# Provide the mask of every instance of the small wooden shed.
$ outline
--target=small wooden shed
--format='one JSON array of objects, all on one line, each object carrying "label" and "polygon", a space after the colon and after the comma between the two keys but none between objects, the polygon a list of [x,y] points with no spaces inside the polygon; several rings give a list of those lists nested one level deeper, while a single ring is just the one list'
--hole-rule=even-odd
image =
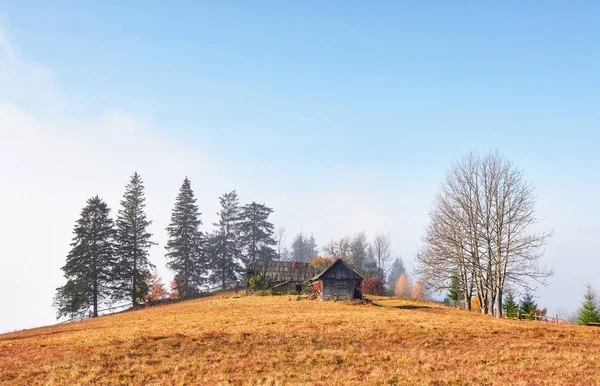
[{"label": "small wooden shed", "polygon": [[361,285],[362,287],[363,276],[342,259],[337,259],[331,266],[319,274],[312,278],[313,288],[318,299],[323,300],[346,300],[363,299]]}]

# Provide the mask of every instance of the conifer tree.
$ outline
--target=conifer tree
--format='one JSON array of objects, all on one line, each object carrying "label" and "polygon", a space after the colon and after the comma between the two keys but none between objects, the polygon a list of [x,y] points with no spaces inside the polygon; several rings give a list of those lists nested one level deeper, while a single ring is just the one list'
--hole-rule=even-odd
[{"label": "conifer tree", "polygon": [[388,278],[388,282],[392,285],[394,285],[400,276],[401,275],[406,272],[403,261],[401,257],[397,257],[392,264]]},{"label": "conifer tree", "polygon": [[181,299],[192,297],[197,293],[203,281],[207,266],[206,262],[204,237],[199,228],[202,223],[192,188],[190,180],[186,177],[180,189],[171,217],[171,221],[167,229],[169,238],[165,247],[166,251],[167,267],[175,272],[177,278],[175,291]]},{"label": "conifer tree", "polygon": [[453,306],[458,306],[461,292],[461,288],[459,279],[457,275],[453,275],[451,279],[450,287],[448,291],[447,297]]},{"label": "conifer tree", "polygon": [[218,223],[212,224],[217,227],[210,239],[209,246],[210,264],[211,270],[210,281],[213,283],[219,283],[223,289],[228,285],[238,280],[238,275],[241,271],[239,259],[241,254],[238,235],[239,221],[239,205],[236,190],[225,194],[219,198],[221,209],[218,215]]},{"label": "conifer tree", "polygon": [[509,290],[509,291],[505,292],[504,298],[502,307],[505,315],[510,318],[514,318],[518,315],[519,307],[516,302],[515,299],[513,292]]},{"label": "conifer tree", "polygon": [[578,324],[583,325],[587,325],[590,323],[600,323],[600,311],[596,303],[596,296],[595,292],[589,283],[586,286],[586,291],[584,295],[584,300],[580,309],[578,313]]},{"label": "conifer tree", "polygon": [[98,316],[99,304],[109,299],[115,280],[113,275],[114,267],[114,225],[110,216],[110,210],[105,202],[97,196],[87,200],[87,204],[83,209],[73,229],[74,236],[71,245],[71,249],[67,256],[66,262],[62,269],[67,282],[64,286],[58,288],[54,300],[54,306],[57,310],[57,318],[84,316],[91,310],[94,317]]},{"label": "conifer tree", "polygon": [[116,241],[117,263],[115,275],[119,280],[115,289],[114,297],[119,300],[129,298],[134,306],[144,299],[144,289],[148,288],[147,277],[144,273],[153,267],[148,258],[150,247],[155,244],[151,240],[152,235],[147,229],[151,223],[145,213],[145,202],[144,185],[140,175],[136,172],[131,178],[124,195],[116,222],[117,229],[116,234]]},{"label": "conifer tree", "polygon": [[519,304],[519,310],[522,316],[526,319],[533,319],[533,315],[537,310],[537,305],[534,300],[533,296],[528,290],[524,295]]},{"label": "conifer tree", "polygon": [[239,233],[242,250],[242,259],[245,264],[258,260],[273,260],[277,255],[274,247],[276,243],[274,236],[274,225],[267,220],[273,210],[263,204],[259,204],[253,202],[242,207],[240,213]]}]

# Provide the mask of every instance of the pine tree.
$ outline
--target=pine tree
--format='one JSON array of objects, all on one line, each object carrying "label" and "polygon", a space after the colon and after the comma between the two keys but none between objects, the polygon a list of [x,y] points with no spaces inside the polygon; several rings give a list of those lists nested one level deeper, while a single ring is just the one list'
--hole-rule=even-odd
[{"label": "pine tree", "polygon": [[217,228],[209,241],[209,249],[211,273],[210,280],[213,283],[219,283],[223,289],[229,284],[236,282],[241,271],[239,260],[241,253],[238,234],[239,222],[239,205],[236,191],[232,191],[219,198],[221,206],[221,210],[218,214],[218,223],[214,224]]},{"label": "pine tree", "polygon": [[582,306],[579,310],[578,315],[578,324],[583,325],[587,325],[590,323],[600,323],[600,311],[596,303],[596,296],[595,292],[589,283],[586,286],[586,290],[584,296],[584,301],[582,302]]},{"label": "pine tree", "polygon": [[74,317],[86,315],[91,310],[94,317],[98,316],[99,304],[109,299],[115,280],[113,275],[114,269],[114,225],[107,204],[97,196],[87,200],[87,204],[83,209],[73,229],[74,235],[70,251],[67,256],[66,262],[62,269],[67,282],[64,286],[58,288],[54,300],[58,318],[70,316]]},{"label": "pine tree", "polygon": [[125,192],[117,218],[116,249],[118,258],[116,276],[120,278],[113,297],[120,300],[129,298],[134,306],[144,297],[139,294],[148,286],[143,273],[154,267],[149,261],[148,256],[150,247],[156,244],[151,241],[152,234],[147,229],[151,223],[144,212],[145,206],[144,184],[137,171],[131,178]]},{"label": "pine tree", "polygon": [[450,287],[448,291],[447,297],[453,306],[458,306],[461,293],[460,281],[457,275],[456,274],[452,276],[451,280]]},{"label": "pine tree", "polygon": [[390,272],[388,276],[388,282],[392,285],[394,285],[400,276],[401,275],[406,272],[403,261],[401,257],[397,257],[394,261],[391,267]]},{"label": "pine tree", "polygon": [[519,310],[522,316],[526,319],[533,319],[533,316],[537,310],[537,305],[534,300],[533,296],[528,290],[524,295],[519,304]]},{"label": "pine tree", "polygon": [[276,252],[274,247],[276,243],[274,236],[274,225],[267,218],[274,211],[263,204],[259,204],[253,202],[242,207],[240,213],[239,233],[242,250],[242,259],[245,264],[258,260],[273,260],[276,256]]},{"label": "pine tree", "polygon": [[519,311],[519,307],[516,302],[515,299],[513,292],[509,290],[510,291],[506,291],[504,296],[502,308],[506,317],[513,318],[517,317],[518,311]]},{"label": "pine tree", "polygon": [[204,237],[198,226],[202,224],[190,180],[186,177],[181,187],[172,212],[170,225],[166,228],[169,237],[166,248],[167,267],[175,272],[178,279],[176,290],[179,298],[183,299],[194,296],[199,291],[199,287],[203,281],[207,266],[206,261]]}]

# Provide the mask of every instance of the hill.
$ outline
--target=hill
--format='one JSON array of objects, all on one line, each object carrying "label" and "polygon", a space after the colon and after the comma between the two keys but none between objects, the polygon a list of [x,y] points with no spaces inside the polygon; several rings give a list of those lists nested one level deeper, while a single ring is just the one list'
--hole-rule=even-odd
[{"label": "hill", "polygon": [[595,384],[600,380],[600,329],[537,322],[503,320],[449,308],[432,303],[382,297],[374,298],[374,305],[358,305],[340,302],[298,301],[289,296],[266,297],[251,296],[233,297],[229,294],[106,316],[88,320],[0,335],[0,384],[323,384],[509,384],[520,385],[551,384],[572,385]]}]

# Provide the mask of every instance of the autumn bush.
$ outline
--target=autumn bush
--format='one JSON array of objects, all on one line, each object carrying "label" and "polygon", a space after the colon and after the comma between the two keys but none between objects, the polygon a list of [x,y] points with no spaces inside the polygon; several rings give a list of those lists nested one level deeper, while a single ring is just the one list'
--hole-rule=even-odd
[{"label": "autumn bush", "polygon": [[362,285],[362,290],[363,294],[370,295],[383,295],[385,292],[384,283],[382,279],[378,277],[368,277],[363,280]]},{"label": "autumn bush", "polygon": [[333,263],[333,259],[329,257],[323,256],[317,256],[312,260],[310,264],[320,272],[321,272],[328,268]]}]

